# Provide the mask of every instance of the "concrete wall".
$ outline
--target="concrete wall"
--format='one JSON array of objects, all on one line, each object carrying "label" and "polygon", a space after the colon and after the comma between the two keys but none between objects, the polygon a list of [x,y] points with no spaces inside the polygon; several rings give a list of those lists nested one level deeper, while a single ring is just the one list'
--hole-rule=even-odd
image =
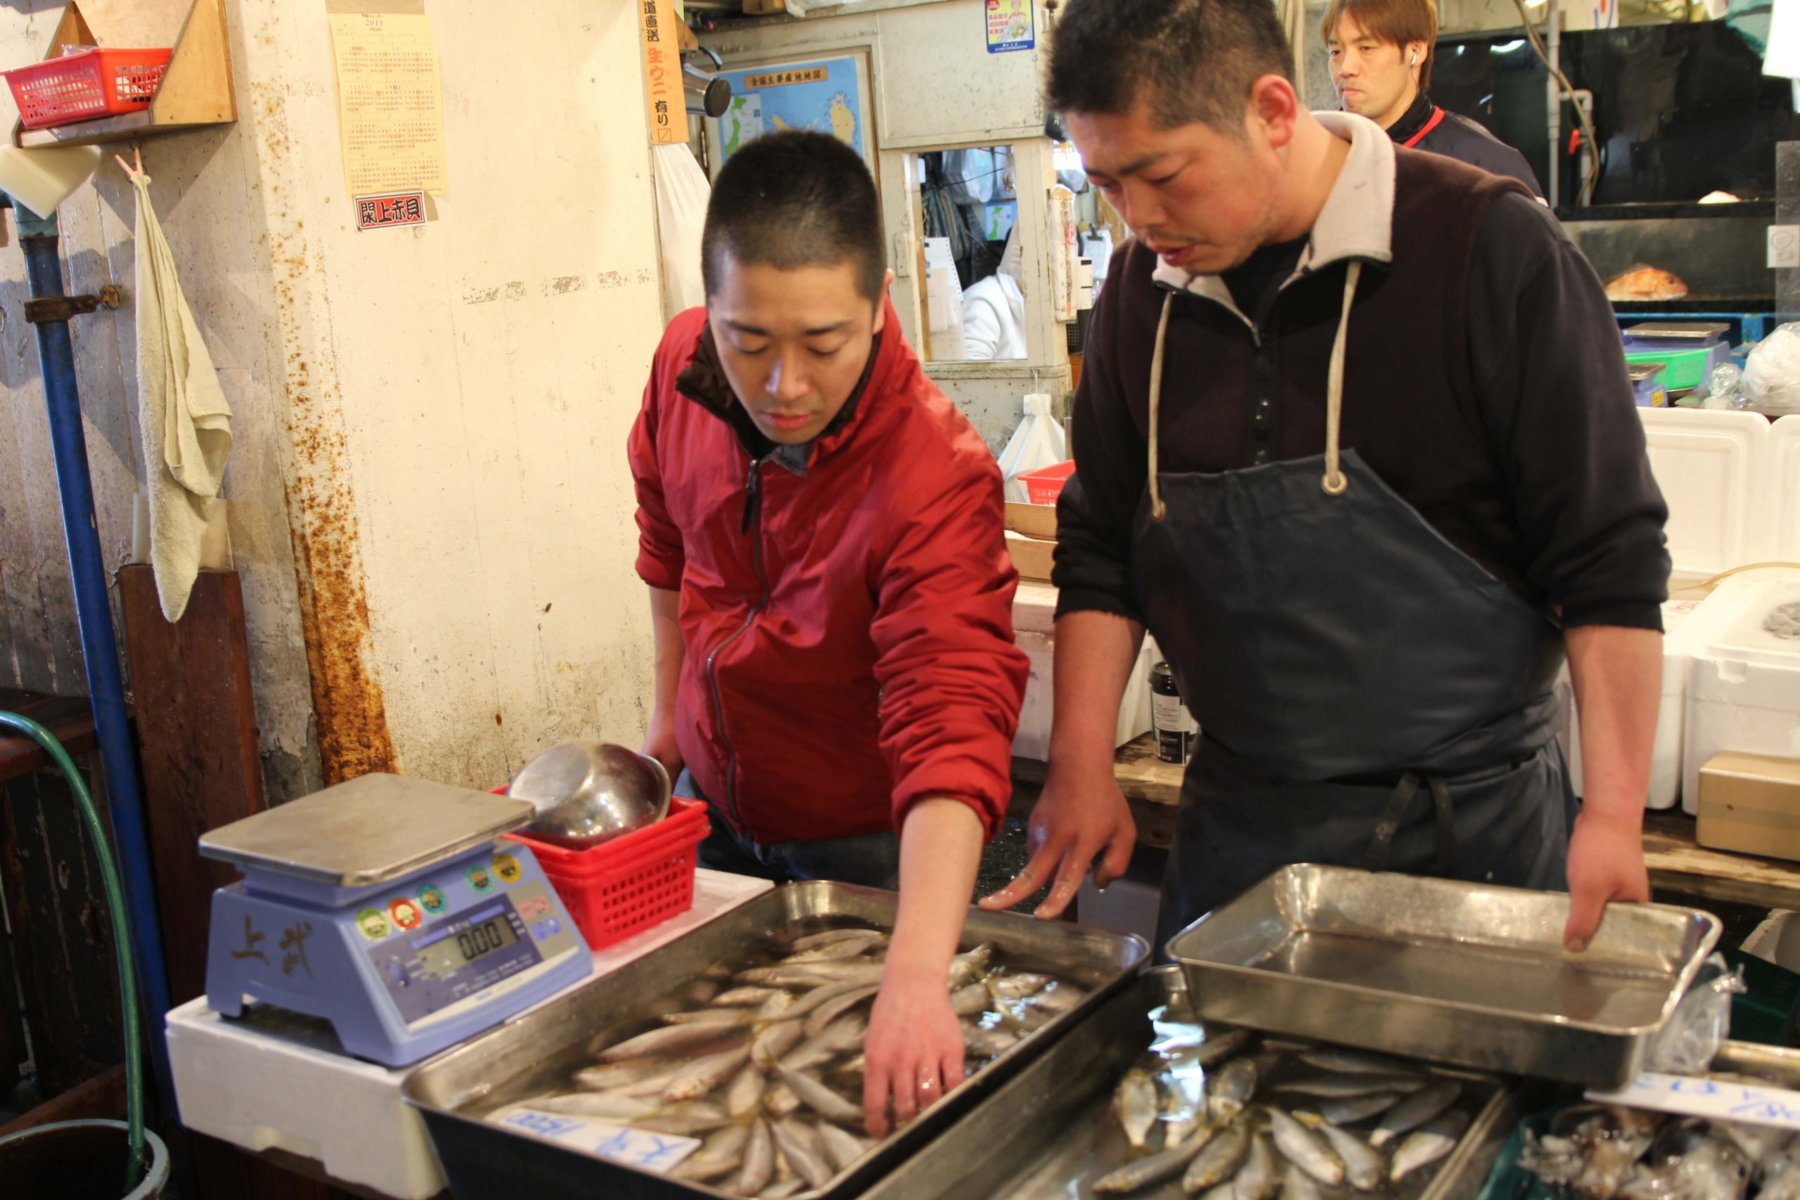
[{"label": "concrete wall", "polygon": [[[643,592],[631,571],[633,502],[622,447],[660,327],[654,220],[634,10],[627,5],[551,0],[496,6],[427,2],[442,62],[450,188],[424,229],[356,233],[340,160],[334,77],[323,7],[264,0],[228,3],[240,118],[235,126],[145,140],[151,192],[234,413],[236,443],[225,491],[247,603],[262,749],[275,798],[378,767],[468,785],[494,785],[547,742],[582,734],[636,742],[648,696],[649,642]],[[83,686],[34,351],[20,315],[24,272],[17,250],[0,250],[0,439],[19,449],[0,453],[0,683],[75,693]],[[131,492],[142,469],[136,442],[132,309],[75,323],[87,436],[109,566],[126,559]],[[60,209],[71,291],[132,282],[132,191],[112,163]],[[0,59],[22,61],[42,53],[61,6],[21,0],[0,12]]]}]

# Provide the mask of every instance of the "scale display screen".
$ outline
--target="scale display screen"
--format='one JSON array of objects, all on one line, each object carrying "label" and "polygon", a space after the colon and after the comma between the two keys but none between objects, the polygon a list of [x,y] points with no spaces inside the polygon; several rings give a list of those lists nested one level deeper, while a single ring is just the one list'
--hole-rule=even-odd
[{"label": "scale display screen", "polygon": [[519,936],[502,913],[448,936],[440,937],[419,949],[420,974],[440,979],[492,953],[517,942]]}]

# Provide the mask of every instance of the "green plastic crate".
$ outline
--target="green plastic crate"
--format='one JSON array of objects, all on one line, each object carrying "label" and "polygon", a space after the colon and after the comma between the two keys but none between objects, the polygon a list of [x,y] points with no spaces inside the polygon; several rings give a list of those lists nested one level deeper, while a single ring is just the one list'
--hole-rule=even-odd
[{"label": "green plastic crate", "polygon": [[1742,969],[1749,991],[1732,996],[1730,1035],[1732,1039],[1782,1047],[1795,1046],[1796,1021],[1800,1016],[1800,974],[1733,947],[1722,951],[1729,967]]},{"label": "green plastic crate", "polygon": [[1669,390],[1680,390],[1694,387],[1699,384],[1713,352],[1709,345],[1691,349],[1663,348],[1628,350],[1625,356],[1629,363],[1658,362],[1665,364],[1664,383]]}]

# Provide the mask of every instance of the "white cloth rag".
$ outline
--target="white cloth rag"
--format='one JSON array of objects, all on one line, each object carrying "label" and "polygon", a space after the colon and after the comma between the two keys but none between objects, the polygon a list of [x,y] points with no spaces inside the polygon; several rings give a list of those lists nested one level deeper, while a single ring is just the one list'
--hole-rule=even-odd
[{"label": "white cloth rag", "polygon": [[162,612],[171,623],[181,619],[200,568],[202,543],[222,481],[231,446],[230,411],[208,352],[181,289],[173,258],[149,198],[150,176],[140,173],[132,179],[137,191],[135,295],[140,434],[149,496],[151,556]]}]

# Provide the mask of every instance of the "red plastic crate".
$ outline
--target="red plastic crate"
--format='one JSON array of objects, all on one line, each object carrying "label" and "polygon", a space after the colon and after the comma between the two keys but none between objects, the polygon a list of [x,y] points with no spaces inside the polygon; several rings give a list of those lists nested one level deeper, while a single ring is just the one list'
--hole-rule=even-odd
[{"label": "red plastic crate", "polygon": [[677,797],[671,799],[669,812],[661,821],[586,850],[573,850],[516,833],[503,835],[530,848],[592,950],[609,946],[683,912],[692,906],[698,846],[711,833],[705,802]]},{"label": "red plastic crate", "polygon": [[116,49],[94,48],[4,72],[26,129],[49,127],[146,109],[151,104],[173,51],[169,49]]},{"label": "red plastic crate", "polygon": [[1030,504],[1055,505],[1065,482],[1074,474],[1075,466],[1073,459],[1016,476],[1026,483]]}]

